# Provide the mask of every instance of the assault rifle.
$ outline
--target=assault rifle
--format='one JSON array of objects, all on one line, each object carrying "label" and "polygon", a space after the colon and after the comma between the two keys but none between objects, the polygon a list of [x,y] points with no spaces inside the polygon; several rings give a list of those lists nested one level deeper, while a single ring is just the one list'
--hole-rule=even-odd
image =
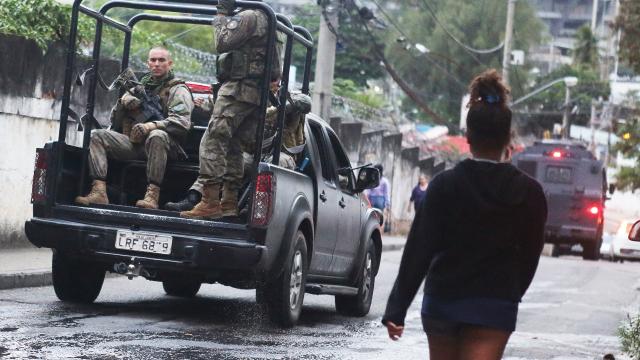
[{"label": "assault rifle", "polygon": [[138,80],[133,71],[129,68],[127,68],[116,78],[110,87],[116,87],[129,93],[140,100],[141,102],[140,108],[141,116],[138,118],[140,122],[145,122],[164,119],[159,96],[156,94],[148,94],[143,85]]}]

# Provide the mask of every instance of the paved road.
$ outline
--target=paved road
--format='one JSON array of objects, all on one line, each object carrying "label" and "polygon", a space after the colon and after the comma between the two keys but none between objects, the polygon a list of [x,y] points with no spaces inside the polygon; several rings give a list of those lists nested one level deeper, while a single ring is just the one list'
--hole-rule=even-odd
[{"label": "paved road", "polygon": [[[63,304],[57,301],[51,287],[32,288],[0,291],[0,359],[46,358],[51,359],[310,359],[425,359],[427,355],[426,339],[420,329],[418,298],[408,316],[408,330],[400,342],[388,341],[379,321],[398,266],[400,251],[384,252],[371,315],[364,318],[353,319],[335,315],[332,297],[307,295],[301,324],[293,330],[283,330],[272,327],[263,317],[255,304],[253,291],[237,290],[217,285],[204,286],[196,299],[186,300],[165,296],[160,284],[139,279],[108,278],[96,304],[83,306]],[[518,330],[512,337],[506,353],[506,359],[594,359],[606,352],[619,353],[615,330],[628,311],[637,310],[640,263],[585,262],[577,257],[542,258],[540,270],[521,308]]]}]

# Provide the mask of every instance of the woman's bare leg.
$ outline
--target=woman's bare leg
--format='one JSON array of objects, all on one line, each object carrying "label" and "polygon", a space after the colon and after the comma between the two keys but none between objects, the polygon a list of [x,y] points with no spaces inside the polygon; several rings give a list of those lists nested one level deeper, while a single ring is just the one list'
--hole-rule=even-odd
[{"label": "woman's bare leg", "polygon": [[501,359],[505,348],[511,333],[501,330],[484,327],[467,325],[463,327],[460,334],[459,347],[459,360],[497,360]]},{"label": "woman's bare leg", "polygon": [[428,341],[429,347],[429,359],[434,360],[458,360],[458,350],[459,344],[458,340],[455,336],[441,335],[427,334]]}]

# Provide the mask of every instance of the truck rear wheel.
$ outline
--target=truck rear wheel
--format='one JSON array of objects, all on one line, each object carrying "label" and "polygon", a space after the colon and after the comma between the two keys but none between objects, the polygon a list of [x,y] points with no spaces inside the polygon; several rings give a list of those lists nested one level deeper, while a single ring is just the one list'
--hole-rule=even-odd
[{"label": "truck rear wheel", "polygon": [[603,228],[601,224],[597,232],[596,238],[592,242],[586,243],[582,243],[583,251],[582,255],[584,260],[598,260],[600,257],[600,249],[602,244],[602,240]]},{"label": "truck rear wheel", "polygon": [[267,312],[272,321],[283,327],[291,327],[295,325],[300,317],[305,291],[306,279],[308,268],[308,264],[306,240],[302,231],[298,230],[294,236],[292,249],[289,251],[284,269],[279,277],[271,282],[266,283],[262,291],[264,298],[258,300],[264,300]]},{"label": "truck rear wheel", "polygon": [[167,295],[187,298],[191,298],[195,296],[198,292],[202,284],[199,281],[195,280],[180,278],[170,278],[163,280],[163,288]]},{"label": "truck rear wheel", "polygon": [[373,242],[370,238],[368,242],[364,261],[360,273],[360,277],[358,285],[358,294],[355,296],[335,295],[335,304],[337,312],[347,316],[362,317],[368,314],[370,309],[374,289],[375,281],[376,256]]},{"label": "truck rear wheel", "polygon": [[52,280],[55,293],[59,300],[77,303],[91,303],[96,299],[100,292],[105,278],[105,269],[89,262],[70,258],[64,253],[54,249],[52,259]]}]

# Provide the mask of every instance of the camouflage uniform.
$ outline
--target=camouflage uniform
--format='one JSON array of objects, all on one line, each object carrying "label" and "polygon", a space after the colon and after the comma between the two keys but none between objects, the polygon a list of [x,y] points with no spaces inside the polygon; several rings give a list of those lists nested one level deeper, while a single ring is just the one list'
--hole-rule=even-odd
[{"label": "camouflage uniform", "polygon": [[148,182],[159,186],[163,182],[167,159],[178,159],[187,157],[179,143],[185,138],[191,126],[190,116],[193,108],[193,102],[190,91],[183,82],[172,78],[171,72],[161,85],[157,86],[153,91],[159,95],[165,120],[155,121],[157,129],[151,131],[146,138],[143,143],[135,143],[130,140],[129,134],[131,127],[130,122],[135,120],[135,110],[127,110],[122,100],[126,99],[127,95],[123,96],[112,112],[112,128],[119,131],[101,129],[93,131],[91,136],[89,160],[89,169],[92,179],[105,180],[107,175],[107,159],[126,160],[147,160],[147,176]]},{"label": "camouflage uniform", "polygon": [[[259,108],[261,97],[261,81],[266,61],[266,49],[268,24],[266,15],[256,10],[244,10],[233,16],[215,17],[213,24],[215,31],[215,48],[220,55],[218,61],[218,77],[222,83],[214,105],[212,117],[202,139],[200,147],[200,178],[203,184],[225,184],[226,188],[238,189],[241,185],[243,176],[243,167],[242,152],[254,153],[256,132],[259,116]],[[277,60],[273,65],[272,79],[279,77],[281,70]]]},{"label": "camouflage uniform", "polygon": [[[282,140],[282,150],[280,155],[279,166],[291,169],[295,169],[298,160],[298,155],[302,149],[297,148],[305,144],[304,127],[306,115],[311,110],[311,99],[308,95],[300,93],[289,93],[285,109],[285,115]],[[267,111],[267,123],[275,127],[277,116],[277,109],[271,106]]]}]

